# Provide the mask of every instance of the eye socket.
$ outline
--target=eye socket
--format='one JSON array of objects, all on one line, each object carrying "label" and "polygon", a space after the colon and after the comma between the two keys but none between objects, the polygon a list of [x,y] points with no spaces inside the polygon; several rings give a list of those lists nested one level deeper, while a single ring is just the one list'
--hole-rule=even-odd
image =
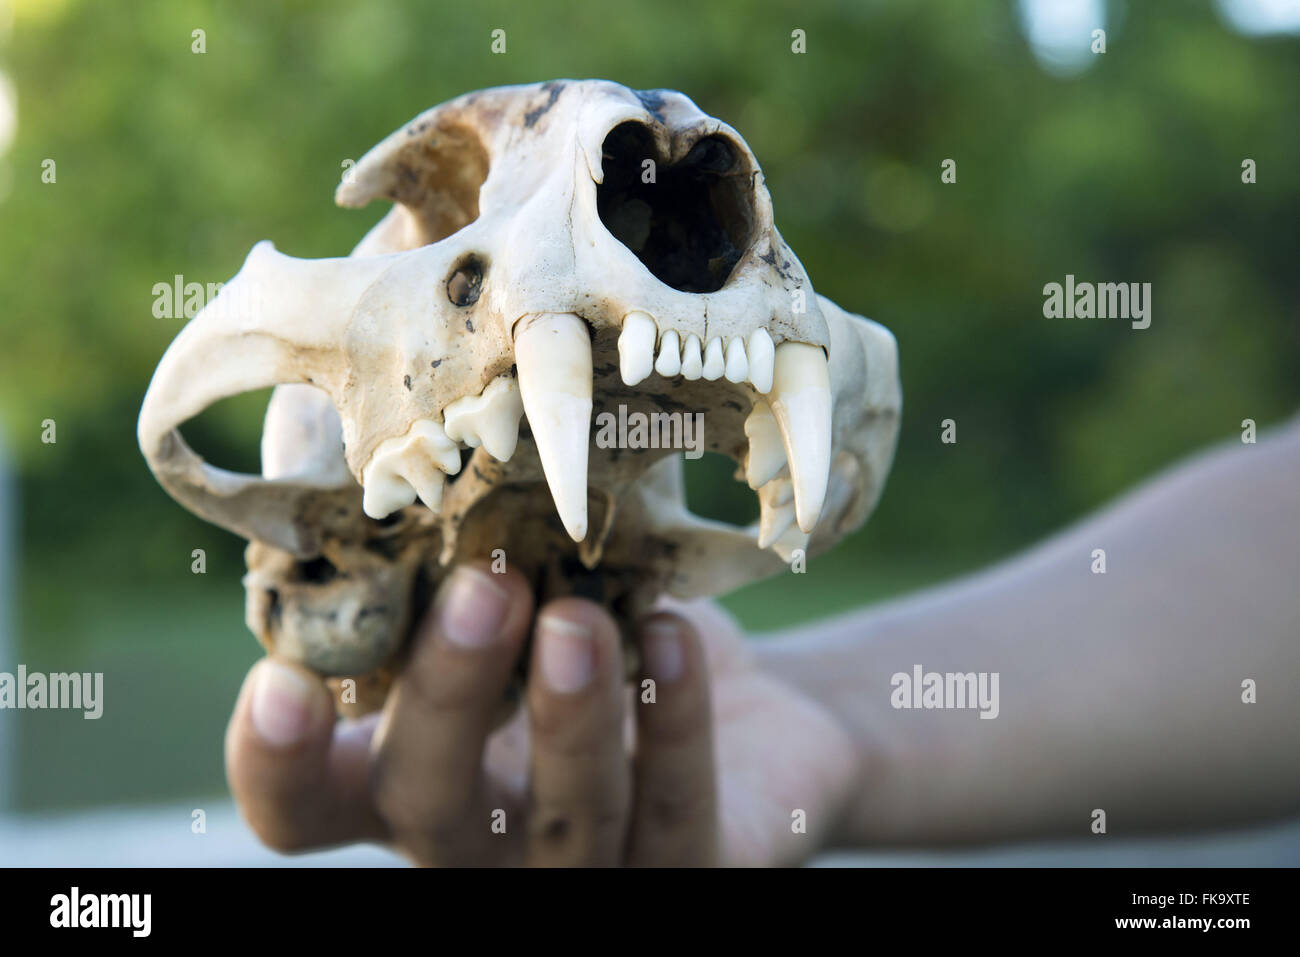
[{"label": "eye socket", "polygon": [[485,269],[482,261],[477,256],[470,256],[458,263],[446,282],[446,290],[449,301],[458,307],[472,306],[480,298]]}]

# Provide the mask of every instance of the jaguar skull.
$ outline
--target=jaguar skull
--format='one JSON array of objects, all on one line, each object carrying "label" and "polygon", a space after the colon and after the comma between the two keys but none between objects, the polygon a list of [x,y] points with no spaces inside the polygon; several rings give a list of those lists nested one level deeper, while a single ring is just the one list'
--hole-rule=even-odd
[{"label": "jaguar skull", "polygon": [[[365,708],[380,700],[417,610],[454,562],[489,558],[524,570],[542,596],[582,593],[629,619],[665,593],[684,598],[718,594],[785,569],[791,558],[825,549],[862,522],[878,500],[892,459],[901,403],[895,342],[888,331],[815,295],[803,267],[778,234],[760,168],[741,136],[675,91],[635,91],[604,81],[560,81],[474,92],[424,113],[377,145],[345,176],[335,200],[351,208],[381,197],[396,204],[347,258],[308,260],[286,256],[265,241],[254,247],[240,271],[179,334],[158,365],[141,410],[138,441],[163,488],[194,513],[248,538],[247,620],[265,646],[330,676],[361,678]],[[679,436],[685,416],[703,413],[702,448],[730,456],[760,501],[758,525],[743,529],[691,515],[685,506],[680,449],[670,439],[644,449],[600,441],[595,422],[648,421],[656,438]],[[206,463],[182,440],[178,426],[221,398],[275,385],[264,424],[261,476],[234,474]]]}]

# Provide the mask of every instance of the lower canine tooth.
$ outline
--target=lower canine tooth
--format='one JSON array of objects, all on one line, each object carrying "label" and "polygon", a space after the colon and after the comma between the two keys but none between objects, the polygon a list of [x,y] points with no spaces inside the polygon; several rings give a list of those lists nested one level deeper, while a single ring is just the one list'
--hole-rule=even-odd
[{"label": "lower canine tooth", "polygon": [[749,380],[759,393],[766,394],[771,391],[774,366],[774,346],[770,335],[766,329],[758,328],[750,335],[747,345],[748,367]]},{"label": "lower canine tooth", "polygon": [[760,521],[758,541],[759,548],[767,548],[794,525],[796,519],[795,506],[787,500],[781,503],[782,493],[781,486],[789,484],[787,480],[776,480],[764,486],[759,492],[760,506]]},{"label": "lower canine tooth", "polygon": [[680,340],[677,331],[669,330],[663,334],[660,346],[660,353],[654,369],[661,377],[675,377],[681,370]]},{"label": "lower canine tooth", "polygon": [[783,561],[790,562],[796,549],[806,549],[810,538],[809,534],[796,527],[790,527],[772,543],[771,547]]},{"label": "lower canine tooth", "polygon": [[[589,332],[584,322],[574,314],[544,314],[524,319],[515,328],[515,354],[521,396],[545,476],[564,527],[574,541],[584,541],[587,531],[587,469],[592,403],[593,370]],[[629,334],[625,323],[623,337]]]},{"label": "lower canine tooth", "polygon": [[831,398],[827,358],[820,347],[788,340],[775,349],[773,386],[768,399],[783,441],[793,483],[798,523],[803,532],[811,533],[820,515],[825,498],[830,465],[831,425]]},{"label": "lower canine tooth", "polygon": [[733,338],[727,345],[725,357],[725,376],[728,381],[738,384],[744,382],[748,374],[748,364],[743,341],[739,338]]},{"label": "lower canine tooth", "polygon": [[684,343],[681,367],[681,374],[688,380],[697,380],[701,377],[703,364],[700,338],[693,334],[689,334]]},{"label": "lower canine tooth", "polygon": [[618,342],[621,376],[626,385],[632,386],[638,384],[650,375],[654,365],[654,350],[658,332],[656,324],[650,316],[641,312],[629,312],[624,319],[622,330]]},{"label": "lower canine tooth", "polygon": [[705,352],[702,373],[703,378],[710,381],[716,380],[722,377],[725,371],[725,362],[721,338],[714,338],[708,342]]},{"label": "lower canine tooth", "polygon": [[744,423],[744,431],[749,440],[749,449],[746,461],[746,481],[750,488],[758,489],[778,475],[786,465],[785,450],[777,424],[769,406],[765,401],[758,400]]}]

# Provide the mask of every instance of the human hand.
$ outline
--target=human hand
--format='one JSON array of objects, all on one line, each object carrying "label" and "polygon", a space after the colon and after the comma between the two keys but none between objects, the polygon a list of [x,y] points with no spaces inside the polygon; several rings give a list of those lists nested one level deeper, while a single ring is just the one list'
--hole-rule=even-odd
[{"label": "human hand", "polygon": [[[272,658],[257,663],[244,683],[227,733],[226,758],[231,790],[256,834],[271,847],[289,852],[359,841],[385,842],[421,865],[678,865],[791,863],[812,855],[834,826],[858,771],[853,745],[824,709],[756,669],[751,650],[730,618],[711,602],[667,605],[637,625],[643,676],[628,689],[617,626],[598,605],[572,598],[551,602],[534,619],[532,594],[522,576],[469,566],[454,571],[416,634],[409,660],[380,713],[357,721],[336,721],[330,693],[317,675]],[[534,632],[528,685],[521,705],[506,725],[496,727],[509,678],[529,630]],[[653,703],[642,692],[644,678],[655,681]],[[791,825],[802,810],[806,833]]]}]

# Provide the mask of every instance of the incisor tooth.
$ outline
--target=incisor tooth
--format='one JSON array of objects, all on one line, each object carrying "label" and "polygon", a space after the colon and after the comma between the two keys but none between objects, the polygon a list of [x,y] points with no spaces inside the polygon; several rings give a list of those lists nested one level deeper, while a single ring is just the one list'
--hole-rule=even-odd
[{"label": "incisor tooth", "polygon": [[758,399],[744,424],[744,431],[749,440],[749,449],[745,465],[747,483],[751,489],[758,489],[777,476],[786,465],[785,450],[776,421],[767,402]]},{"label": "incisor tooth", "polygon": [[724,354],[720,337],[708,341],[705,351],[702,373],[704,379],[711,381],[721,378],[725,370]]},{"label": "incisor tooth", "polygon": [[[590,339],[586,324],[574,314],[544,314],[525,319],[516,327],[515,352],[521,398],[539,454],[544,473],[562,523],[573,541],[583,541],[587,532],[587,469],[592,401],[593,372]],[[629,334],[625,323],[623,338]]]},{"label": "incisor tooth", "polygon": [[774,346],[770,335],[766,329],[758,328],[750,335],[747,345],[748,369],[749,380],[759,393],[766,394],[771,391],[774,366]]},{"label": "incisor tooth", "polygon": [[726,347],[725,362],[725,376],[728,381],[738,384],[744,382],[748,374],[748,364],[743,341],[739,338],[733,338]]},{"label": "incisor tooth", "polygon": [[630,312],[625,316],[618,342],[621,375],[625,384],[630,386],[638,384],[651,374],[654,364],[654,349],[658,332],[656,324],[650,316],[641,312]]},{"label": "incisor tooth", "polygon": [[512,376],[502,375],[491,381],[479,396],[466,396],[451,403],[443,411],[445,432],[451,440],[461,442],[471,448],[482,446],[497,460],[505,462],[511,458],[517,445],[519,420],[523,412],[517,381]]},{"label": "incisor tooth", "polygon": [[688,334],[684,344],[681,368],[681,374],[688,380],[697,380],[701,377],[703,364],[700,338],[694,334]]},{"label": "incisor tooth", "polygon": [[677,375],[681,370],[680,340],[679,335],[676,331],[671,330],[664,332],[660,346],[660,353],[654,368],[659,375],[665,377],[672,377]]},{"label": "incisor tooth", "polygon": [[796,511],[799,527],[805,532],[811,533],[819,517],[824,502],[829,474],[831,435],[831,398],[827,360],[821,347],[797,342],[784,342],[775,350],[773,385],[768,399],[783,441],[794,487]]}]

